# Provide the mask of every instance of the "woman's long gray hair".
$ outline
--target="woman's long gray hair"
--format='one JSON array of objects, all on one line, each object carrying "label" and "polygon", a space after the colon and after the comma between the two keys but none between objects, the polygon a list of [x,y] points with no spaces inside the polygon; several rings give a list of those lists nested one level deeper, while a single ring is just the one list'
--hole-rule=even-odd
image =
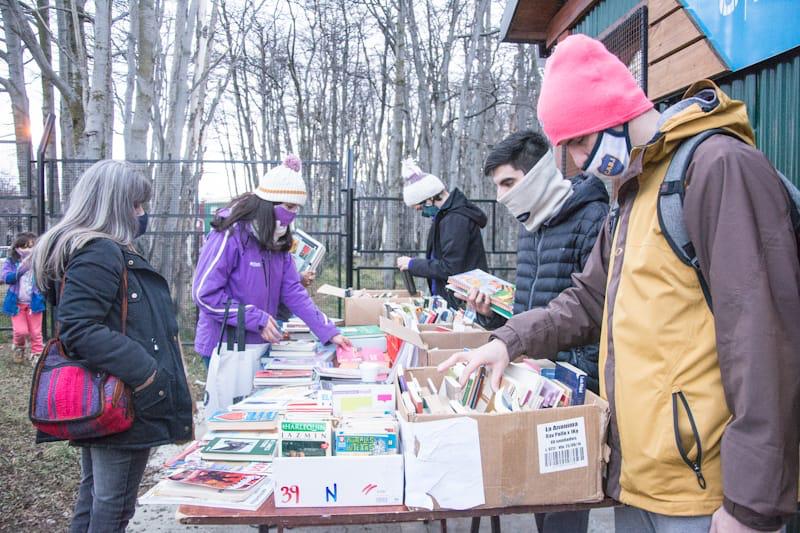
[{"label": "woman's long gray hair", "polygon": [[94,164],[82,174],[71,194],[68,206],[62,220],[39,238],[32,253],[32,262],[35,278],[41,290],[46,291],[53,281],[61,278],[71,256],[89,242],[97,238],[108,238],[123,246],[132,247],[139,226],[134,207],[142,205],[150,199],[152,188],[149,180],[129,162],[113,160],[103,160]]}]

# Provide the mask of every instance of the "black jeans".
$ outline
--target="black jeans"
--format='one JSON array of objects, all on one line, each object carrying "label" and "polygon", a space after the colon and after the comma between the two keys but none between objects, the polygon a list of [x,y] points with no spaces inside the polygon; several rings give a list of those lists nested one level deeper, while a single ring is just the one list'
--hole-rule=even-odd
[{"label": "black jeans", "polygon": [[82,472],[78,495],[70,528],[70,533],[111,533],[124,532],[129,521],[134,515],[138,489],[149,457],[150,449],[134,450],[100,447],[83,447],[81,460]]}]

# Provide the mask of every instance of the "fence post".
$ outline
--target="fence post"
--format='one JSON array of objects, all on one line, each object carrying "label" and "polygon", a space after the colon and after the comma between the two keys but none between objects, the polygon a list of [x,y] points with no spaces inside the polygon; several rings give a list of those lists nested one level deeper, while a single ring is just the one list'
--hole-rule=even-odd
[{"label": "fence post", "polygon": [[[37,176],[38,180],[37,199],[37,233],[40,237],[46,229],[45,212],[45,160],[47,148],[54,133],[55,123],[55,115],[51,113],[46,118],[43,132],[37,152]],[[47,331],[48,316],[47,309],[43,312],[42,321],[43,331]],[[51,320],[50,329],[52,337],[54,333],[54,324]]]},{"label": "fence post", "polygon": [[354,230],[355,226],[354,222],[355,212],[354,173],[354,156],[352,148],[348,148],[347,154],[346,187],[346,238],[345,242],[346,248],[346,287],[353,287],[354,258]]}]

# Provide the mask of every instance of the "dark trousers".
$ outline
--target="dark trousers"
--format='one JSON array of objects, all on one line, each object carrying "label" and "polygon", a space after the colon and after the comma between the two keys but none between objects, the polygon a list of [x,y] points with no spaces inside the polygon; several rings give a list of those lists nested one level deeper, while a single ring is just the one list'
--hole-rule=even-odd
[{"label": "dark trousers", "polygon": [[539,533],[587,533],[589,517],[590,510],[584,511],[557,512],[551,513],[536,513],[535,516],[537,527]]},{"label": "dark trousers", "polygon": [[81,460],[82,472],[78,495],[70,528],[70,533],[111,533],[124,532],[129,521],[134,515],[138,489],[149,457],[150,449],[134,450],[100,447],[83,447]]}]

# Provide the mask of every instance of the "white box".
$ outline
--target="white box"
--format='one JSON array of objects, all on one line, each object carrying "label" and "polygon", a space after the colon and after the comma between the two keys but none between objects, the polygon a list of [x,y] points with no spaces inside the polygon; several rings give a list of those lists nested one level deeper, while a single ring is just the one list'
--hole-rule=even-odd
[{"label": "white box", "polygon": [[356,457],[343,456],[290,458],[276,457],[273,462],[273,475],[275,482],[275,506],[280,508],[287,507],[324,507],[402,505],[404,490],[404,478],[403,455]]}]

